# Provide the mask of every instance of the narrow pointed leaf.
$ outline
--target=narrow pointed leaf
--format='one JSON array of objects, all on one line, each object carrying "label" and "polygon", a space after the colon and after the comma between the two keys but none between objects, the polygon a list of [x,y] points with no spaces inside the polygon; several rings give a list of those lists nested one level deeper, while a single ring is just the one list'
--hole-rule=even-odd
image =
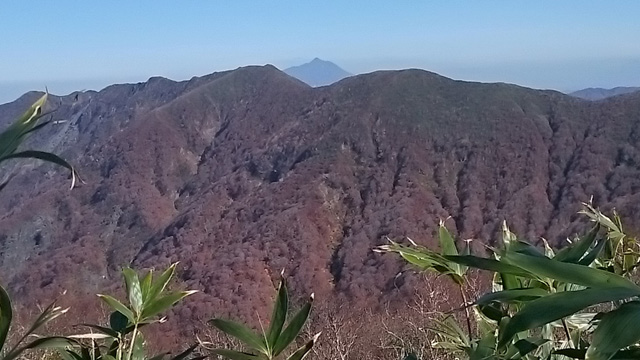
[{"label": "narrow pointed leaf", "polygon": [[210,321],[210,324],[214,326],[223,332],[236,338],[243,342],[250,347],[262,353],[267,353],[267,349],[263,341],[260,337],[244,325],[234,322],[218,318]]},{"label": "narrow pointed leaf", "polygon": [[70,170],[71,174],[71,189],[75,188],[75,185],[78,175],[76,171],[72,165],[57,155],[48,152],[32,150],[26,150],[17,153],[13,153],[0,158],[0,162],[3,161],[16,158],[27,158],[36,159],[53,163],[66,168]]},{"label": "narrow pointed leaf", "polygon": [[637,291],[623,287],[616,287],[614,288],[591,288],[583,290],[566,292],[555,293],[526,303],[508,322],[504,328],[500,333],[499,346],[501,349],[519,332],[536,328],[556,320],[566,317],[593,305],[605,302],[620,300],[640,295]]},{"label": "narrow pointed leaf", "polygon": [[108,295],[98,294],[98,297],[102,299],[108,305],[114,310],[119,312],[127,318],[131,323],[135,323],[136,321],[135,317],[132,311],[116,299]]},{"label": "narrow pointed leaf", "polygon": [[198,291],[180,291],[176,292],[172,292],[160,297],[155,299],[151,302],[145,305],[142,314],[141,319],[149,319],[154,316],[168,309],[184,298],[197,292]]},{"label": "narrow pointed leaf", "polygon": [[63,337],[42,337],[44,338],[39,338],[27,344],[12,351],[4,356],[2,360],[12,360],[18,358],[25,350],[41,349],[62,348],[66,348],[77,344],[69,338]]},{"label": "narrow pointed leaf", "polygon": [[482,296],[477,300],[476,300],[475,304],[480,305],[485,305],[495,301],[506,303],[509,303],[517,301],[528,301],[536,299],[550,294],[545,289],[537,288],[522,288],[520,289],[513,289],[490,293],[486,294]]},{"label": "narrow pointed leaf", "polygon": [[3,350],[3,346],[5,345],[9,329],[11,324],[12,318],[12,307],[11,300],[4,288],[0,286],[0,351]]},{"label": "narrow pointed leaf", "polygon": [[640,309],[640,301],[634,301],[623,304],[617,309],[603,315],[593,335],[593,340],[586,354],[586,358],[590,360],[608,360],[619,350],[634,344],[640,341]]},{"label": "narrow pointed leaf", "polygon": [[194,352],[194,351],[198,346],[197,342],[179,354],[171,358],[170,360],[183,360],[187,358],[190,354]]},{"label": "narrow pointed leaf", "polygon": [[273,354],[275,356],[279,355],[298,335],[302,328],[306,322],[312,307],[313,295],[310,301],[301,308],[298,312],[291,320],[287,327],[283,331],[277,341],[274,347]]},{"label": "narrow pointed leaf", "polygon": [[118,337],[118,332],[113,329],[108,328],[92,324],[79,324],[82,326],[88,327],[98,331],[99,333],[103,334],[116,338]]},{"label": "narrow pointed leaf", "polygon": [[606,245],[609,241],[605,238],[600,238],[596,245],[578,262],[578,264],[586,266],[590,266],[600,255],[602,251]]},{"label": "narrow pointed leaf", "polygon": [[317,340],[320,335],[320,333],[318,333],[309,341],[304,345],[297,350],[291,355],[286,359],[288,360],[301,360],[310,352],[317,341]]},{"label": "narrow pointed leaf", "polygon": [[173,276],[177,263],[174,263],[157,278],[153,283],[150,288],[149,294],[146,302],[150,302],[154,301],[157,296],[162,292],[163,292],[169,282]]},{"label": "narrow pointed leaf", "polygon": [[223,349],[214,349],[210,351],[215,354],[226,358],[232,360],[260,360],[261,358],[259,356],[244,352],[240,352],[231,350]]},{"label": "narrow pointed leaf", "polygon": [[600,230],[600,224],[596,224],[587,235],[582,238],[559,251],[554,258],[554,260],[571,263],[577,263],[587,254],[589,250],[595,242],[598,234]]},{"label": "narrow pointed leaf", "polygon": [[273,349],[285,323],[288,309],[288,297],[286,283],[285,279],[282,277],[278,290],[269,328],[267,334],[268,348]]}]

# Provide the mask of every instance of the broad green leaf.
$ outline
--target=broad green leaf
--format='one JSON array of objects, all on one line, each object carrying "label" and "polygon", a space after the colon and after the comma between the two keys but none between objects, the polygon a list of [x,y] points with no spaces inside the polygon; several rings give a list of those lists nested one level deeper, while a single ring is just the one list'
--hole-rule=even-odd
[{"label": "broad green leaf", "polygon": [[86,339],[97,340],[112,339],[113,337],[109,335],[102,333],[86,333],[88,334],[84,334],[70,335],[69,338],[76,339]]},{"label": "broad green leaf", "polygon": [[137,332],[135,340],[133,343],[133,347],[131,352],[131,356],[129,360],[144,360],[145,356],[145,348],[144,350],[145,341],[143,336],[141,332]]},{"label": "broad green leaf", "polygon": [[535,350],[543,344],[548,342],[549,340],[545,339],[533,338],[527,338],[525,339],[521,339],[512,344],[507,351],[506,358],[509,359],[519,359],[524,357],[528,354]]},{"label": "broad green leaf", "polygon": [[[613,360],[636,360],[640,359],[640,348],[631,348],[631,349],[619,351],[610,358]],[[587,349],[561,349],[553,352],[557,354],[563,355],[570,358],[579,359],[585,359]]]},{"label": "broad green leaf", "polygon": [[300,331],[306,322],[308,317],[311,310],[312,304],[314,298],[313,294],[312,294],[308,303],[304,305],[292,319],[285,329],[283,330],[276,343],[273,351],[273,355],[276,356],[280,354],[298,335]]},{"label": "broad green leaf", "polygon": [[[439,229],[438,233],[439,243],[442,255],[459,255],[458,249],[457,249],[454,238],[445,226],[443,221],[440,221]],[[456,275],[461,276],[466,272],[466,267],[462,265],[455,263],[447,264]],[[456,281],[458,283],[462,283],[464,282],[461,278]]]},{"label": "broad green leaf", "polygon": [[310,352],[317,340],[320,335],[320,333],[318,333],[309,341],[304,345],[297,350],[291,355],[286,359],[288,360],[301,360]]},{"label": "broad green leaf", "polygon": [[452,236],[448,230],[445,226],[443,221],[440,221],[439,229],[438,234],[439,243],[442,254],[447,255],[458,255],[458,251],[456,246],[455,241]]},{"label": "broad green leaf", "polygon": [[153,276],[153,271],[151,270],[150,269],[140,283],[140,285],[143,297],[143,302],[144,304],[148,303],[148,300],[152,284]]},{"label": "broad green leaf", "polygon": [[480,340],[477,345],[473,350],[468,352],[469,354],[469,360],[483,360],[496,359],[492,356],[495,352],[495,347],[496,339],[494,333],[486,333]]},{"label": "broad green leaf", "polygon": [[4,288],[0,286],[0,351],[3,350],[5,344],[12,319],[12,307],[11,300]]},{"label": "broad green leaf", "polygon": [[144,308],[142,312],[141,319],[146,320],[168,309],[187,296],[192,295],[198,291],[193,290],[191,291],[184,291],[172,292],[160,297],[155,299],[149,303],[145,304]]},{"label": "broad green leaf", "polygon": [[233,360],[261,360],[261,357],[249,353],[230,350],[224,349],[214,349],[210,351],[217,355]]},{"label": "broad green leaf", "polygon": [[513,289],[490,293],[489,293],[482,296],[474,303],[478,305],[483,305],[488,304],[494,301],[509,303],[517,301],[528,301],[536,299],[550,294],[545,290],[540,288],[522,288],[518,289]]},{"label": "broad green leaf", "polygon": [[633,301],[621,305],[620,307],[603,315],[596,329],[593,334],[593,340],[586,354],[586,359],[591,360],[608,360],[619,350],[632,345],[640,341],[640,301]]},{"label": "broad green leaf", "polygon": [[244,325],[231,321],[226,320],[217,318],[210,321],[211,324],[223,332],[236,338],[240,340],[250,347],[262,353],[267,353],[267,349],[265,345],[263,340],[259,339],[261,338]]},{"label": "broad green leaf", "polygon": [[284,277],[281,278],[274,306],[269,328],[267,334],[267,342],[269,349],[274,349],[277,340],[283,328],[286,319],[288,308],[288,297],[286,283]]},{"label": "broad green leaf", "polygon": [[142,306],[143,303],[142,292],[138,276],[135,271],[130,268],[125,268],[122,270],[125,280],[126,288],[129,300],[134,314],[139,318],[141,314]]},{"label": "broad green leaf", "polygon": [[146,302],[150,302],[154,301],[157,296],[162,292],[163,292],[169,282],[174,274],[177,263],[174,263],[166,270],[154,281],[150,288],[149,294]]},{"label": "broad green leaf", "polygon": [[592,287],[608,288],[609,287],[624,287],[640,292],[640,288],[629,280],[623,277],[609,272],[596,269],[581,265],[561,262],[552,260],[545,257],[540,257],[521,254],[520,253],[508,252],[501,260],[513,266],[516,266],[540,277],[547,277],[558,281]]},{"label": "broad green leaf", "polygon": [[128,308],[116,299],[108,295],[98,294],[97,296],[103,300],[108,305],[114,310],[119,312],[126,317],[131,323],[135,323],[136,319],[133,312]]},{"label": "broad green leaf", "polygon": [[519,267],[493,259],[485,258],[474,256],[444,256],[445,259],[453,262],[471,267],[494,272],[509,274],[530,278],[535,278],[537,276]]},{"label": "broad green leaf", "polygon": [[577,263],[587,254],[589,250],[595,242],[598,234],[600,230],[600,224],[596,224],[587,235],[583,237],[577,241],[565,247],[557,253],[554,259],[558,261],[572,263]]},{"label": "broad green leaf", "polygon": [[123,333],[130,321],[130,319],[128,318],[119,311],[115,310],[117,311],[112,312],[110,315],[109,321],[111,329],[119,333]]},{"label": "broad green leaf", "polygon": [[610,287],[608,288],[591,288],[583,290],[556,293],[525,303],[521,310],[512,317],[500,333],[499,343],[499,347],[502,348],[519,332],[536,328],[551,322],[573,314],[586,308],[593,305],[605,302],[620,300],[639,295],[640,293],[632,289],[624,287]]}]

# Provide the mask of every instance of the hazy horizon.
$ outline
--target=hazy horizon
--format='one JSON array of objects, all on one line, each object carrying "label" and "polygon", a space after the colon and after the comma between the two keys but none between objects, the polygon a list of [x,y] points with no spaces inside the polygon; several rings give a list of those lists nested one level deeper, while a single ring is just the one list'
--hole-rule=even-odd
[{"label": "hazy horizon", "polygon": [[[54,3],[17,2],[0,4],[0,47],[4,56],[0,58],[0,103],[11,101],[27,91],[49,89],[52,93],[62,95],[82,89],[99,90],[111,84],[142,82],[154,75],[180,80],[248,65],[270,63],[282,69],[307,62],[316,57],[333,62],[351,73],[358,74],[383,69],[422,68],[454,79],[487,82],[507,82],[529,87],[569,92],[589,87],[640,86],[640,47],[635,44],[640,28],[635,16],[640,12],[640,3],[584,1],[579,3],[544,1],[523,5],[511,3],[432,2],[406,5],[356,1],[347,3],[310,4],[289,1],[274,4],[239,1],[231,3],[182,3],[178,5],[162,1],[83,3],[62,0]],[[38,25],[23,26],[26,15]]]}]

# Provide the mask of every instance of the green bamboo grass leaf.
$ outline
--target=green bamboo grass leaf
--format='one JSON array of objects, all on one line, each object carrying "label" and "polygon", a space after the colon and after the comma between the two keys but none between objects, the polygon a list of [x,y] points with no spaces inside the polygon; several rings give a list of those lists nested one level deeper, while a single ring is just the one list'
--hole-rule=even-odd
[{"label": "green bamboo grass leaf", "polygon": [[141,313],[143,302],[142,292],[138,276],[135,271],[130,268],[124,268],[122,271],[125,279],[126,289],[131,307],[135,316],[139,318]]},{"label": "green bamboo grass leaf", "polygon": [[[613,355],[612,360],[636,360],[640,359],[640,348],[634,348],[630,349],[624,350],[619,351]],[[587,349],[563,349],[557,350],[552,353],[556,354],[563,355],[569,358],[578,359],[585,359],[586,355]]]},{"label": "green bamboo grass leaf", "polygon": [[282,275],[279,286],[269,328],[267,334],[267,342],[269,349],[274,349],[276,342],[282,331],[286,319],[288,308],[288,297],[286,285],[286,281]]},{"label": "green bamboo grass leaf", "polygon": [[198,346],[199,344],[195,343],[197,344],[194,344],[182,352],[175,356],[170,359],[172,360],[184,360],[192,353],[193,353]]},{"label": "green bamboo grass leaf", "polygon": [[514,240],[510,244],[509,252],[516,252],[518,253],[536,257],[546,257],[544,253],[537,248],[531,244],[527,242],[519,240]]},{"label": "green bamboo grass leaf", "polygon": [[26,158],[42,160],[56,164],[66,168],[70,170],[71,174],[71,189],[75,188],[75,185],[79,178],[78,174],[74,167],[69,163],[65,160],[58,156],[54,154],[47,152],[32,150],[26,150],[17,153],[13,153],[2,157],[0,157],[0,162],[11,159],[22,158]]},{"label": "green bamboo grass leaf", "polygon": [[600,255],[602,251],[608,242],[608,239],[604,238],[601,238],[593,248],[578,262],[578,264],[586,266],[590,266]]},{"label": "green bamboo grass leaf", "polygon": [[518,359],[523,358],[530,353],[549,341],[548,339],[530,338],[520,339],[510,346],[505,357],[507,359]]},{"label": "green bamboo grass leaf", "polygon": [[153,278],[153,271],[149,270],[140,283],[140,285],[142,293],[143,300],[143,304],[146,304],[148,301],[152,284]]},{"label": "green bamboo grass leaf", "polygon": [[292,319],[285,329],[283,330],[276,343],[273,350],[273,355],[276,356],[280,354],[298,335],[308,318],[312,305],[314,298],[313,293],[310,298],[308,303],[304,305]]},{"label": "green bamboo grass leaf", "polygon": [[570,263],[577,263],[586,255],[597,239],[597,236],[600,230],[600,224],[596,224],[587,235],[582,238],[559,251],[554,258],[554,260]]},{"label": "green bamboo grass leaf", "polygon": [[223,332],[238,339],[250,347],[264,354],[268,353],[268,352],[263,340],[256,334],[244,325],[231,321],[217,318],[210,321],[210,324],[214,326]]},{"label": "green bamboo grass leaf", "polygon": [[144,347],[145,345],[145,341],[143,336],[142,333],[138,333],[132,345],[133,347],[130,358],[127,360],[144,360],[145,356],[145,351]]},{"label": "green bamboo grass leaf", "polygon": [[210,350],[215,354],[226,358],[232,360],[261,360],[262,358],[256,355],[244,352],[240,352],[231,350],[223,349],[214,349]]},{"label": "green bamboo grass leaf", "polygon": [[120,312],[119,311],[115,311],[110,314],[109,321],[110,326],[112,330],[117,332],[119,333],[123,333],[130,321],[127,317]]},{"label": "green bamboo grass leaf", "polygon": [[44,325],[67,312],[68,308],[64,309],[56,305],[55,301],[51,302],[40,314],[36,319],[28,330],[27,329],[26,335],[30,335],[39,328]]},{"label": "green bamboo grass leaf", "polygon": [[[459,255],[458,249],[457,249],[454,238],[445,226],[443,221],[440,221],[438,235],[441,252],[442,253],[438,255]],[[440,265],[445,265],[452,270],[450,271],[459,277],[462,277],[466,271],[466,267],[462,265],[454,263],[444,263]],[[463,279],[459,279],[455,282],[459,283],[463,282]]]},{"label": "green bamboo grass leaf", "polygon": [[576,264],[567,263],[556,261],[543,257],[531,256],[513,252],[509,252],[501,259],[506,263],[518,267],[536,275],[542,277],[550,278],[558,281],[591,287],[598,287],[602,288],[615,287],[625,287],[640,292],[640,288],[629,280],[621,276],[605,271]]},{"label": "green bamboo grass leaf", "polygon": [[443,255],[458,255],[458,251],[456,246],[455,241],[452,236],[448,230],[445,226],[443,221],[441,220],[439,225],[438,236],[440,248]]},{"label": "green bamboo grass leaf", "polygon": [[0,134],[0,159],[15,152],[25,136],[31,129],[37,125],[37,120],[42,116],[42,108],[46,102],[48,94],[44,94],[41,98],[34,103],[25,113]]},{"label": "green bamboo grass leaf", "polygon": [[318,333],[309,341],[304,345],[297,350],[291,355],[286,359],[288,360],[302,360],[312,349],[321,333]]},{"label": "green bamboo grass leaf", "polygon": [[3,360],[13,360],[19,357],[25,350],[42,349],[65,348],[77,345],[72,339],[65,337],[42,337],[44,338],[39,338],[21,347],[17,348],[6,354],[3,358]]},{"label": "green bamboo grass leaf", "polygon": [[11,300],[4,288],[0,286],[0,351],[2,351],[6,342],[7,337],[11,323],[13,314]]},{"label": "green bamboo grass leaf", "polygon": [[509,264],[498,260],[473,256],[472,255],[464,256],[444,256],[445,259],[453,262],[471,267],[489,271],[514,275],[529,278],[538,278],[537,276],[516,265]]},{"label": "green bamboo grass leaf", "polygon": [[172,265],[160,275],[153,283],[150,288],[148,297],[147,302],[154,301],[159,294],[164,291],[167,285],[173,276],[178,262],[171,264]]},{"label": "green bamboo grass leaf", "polygon": [[640,295],[640,293],[636,290],[625,287],[610,287],[606,288],[591,288],[583,290],[555,293],[526,303],[508,322],[504,328],[500,333],[499,342],[499,347],[502,348],[507,345],[516,334],[523,331],[533,329],[562,318],[569,316],[590,306],[605,302],[620,300]]},{"label": "green bamboo grass leaf", "polygon": [[170,353],[164,353],[153,356],[148,360],[164,360],[164,358]]},{"label": "green bamboo grass leaf", "polygon": [[591,360],[609,360],[617,352],[640,341],[640,308],[640,301],[633,301],[621,305],[620,307],[603,315],[593,335],[593,340],[586,353],[586,359]]},{"label": "green bamboo grass leaf", "polygon": [[143,320],[147,320],[160,313],[168,309],[184,298],[198,292],[199,291],[193,290],[189,291],[181,291],[168,293],[168,294],[154,300],[148,304],[145,305],[142,311],[141,318]]},{"label": "green bamboo grass leaf", "polygon": [[504,303],[508,303],[524,301],[529,301],[537,299],[541,297],[549,295],[549,292],[540,288],[521,288],[519,289],[514,289],[506,290],[485,294],[475,301],[475,305],[486,305],[496,301]]},{"label": "green bamboo grass leaf", "polygon": [[91,324],[80,324],[80,326],[83,326],[88,327],[97,331],[102,334],[110,336],[114,338],[117,338],[119,334],[117,333],[119,332],[114,329],[112,329],[97,325]]},{"label": "green bamboo grass leaf", "polygon": [[135,323],[136,319],[133,312],[128,308],[116,299],[108,295],[98,294],[97,296],[110,306],[114,310],[119,312],[127,318],[131,323]]}]

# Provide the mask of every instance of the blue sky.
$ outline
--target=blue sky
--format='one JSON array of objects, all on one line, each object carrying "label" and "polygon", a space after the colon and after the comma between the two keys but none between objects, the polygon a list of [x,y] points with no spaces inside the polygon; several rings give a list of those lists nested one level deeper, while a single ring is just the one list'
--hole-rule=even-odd
[{"label": "blue sky", "polygon": [[99,89],[111,83],[143,81],[157,75],[179,80],[246,65],[271,63],[281,68],[299,64],[317,57],[334,62],[353,73],[363,73],[379,69],[424,68],[457,79],[496,82],[510,82],[537,88],[550,88],[567,91],[590,87],[640,86],[640,1],[634,1],[416,1],[194,1],[94,1],[68,0],[44,1],[0,1],[0,103],[12,100],[27,90],[49,88],[52,93],[61,94],[83,89]]}]

